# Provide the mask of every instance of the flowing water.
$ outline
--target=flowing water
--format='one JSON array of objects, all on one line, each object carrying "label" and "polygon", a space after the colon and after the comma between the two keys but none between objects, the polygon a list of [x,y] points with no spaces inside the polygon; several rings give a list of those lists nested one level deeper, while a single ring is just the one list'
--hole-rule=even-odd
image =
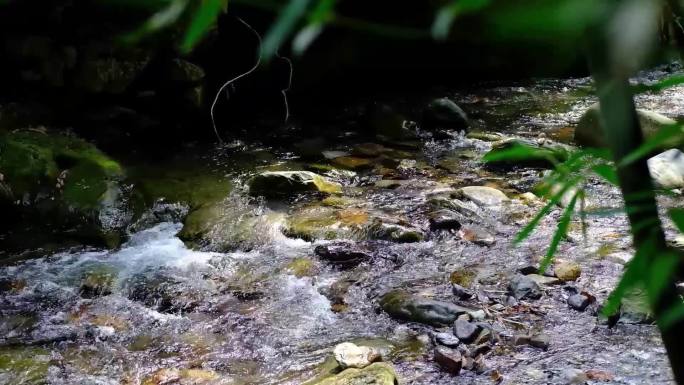
[{"label": "flowing water", "polygon": [[[327,175],[344,185],[344,201],[322,206],[319,196],[305,196],[277,204],[247,197],[242,186],[248,176],[263,169],[299,169],[305,162],[283,147],[253,143],[237,149],[217,148],[201,158],[205,168],[215,170],[229,187],[222,205],[222,218],[210,233],[211,242],[196,250],[190,249],[175,235],[183,228],[178,215],[148,215],[153,212],[183,212],[187,207],[160,202],[131,232],[128,241],[115,251],[77,247],[0,267],[0,384],[164,384],[299,384],[331,368],[331,349],[340,342],[353,341],[377,347],[395,368],[402,384],[493,384],[495,375],[465,371],[456,380],[432,362],[429,337],[435,328],[393,320],[378,307],[379,298],[390,289],[401,288],[435,299],[453,300],[449,277],[455,270],[474,275],[473,289],[479,294],[468,305],[488,309],[489,319],[504,336],[527,331],[542,331],[552,337],[549,350],[501,344],[487,357],[487,366],[502,375],[506,384],[567,383],[568,369],[604,373],[612,384],[672,384],[667,359],[656,327],[648,324],[620,324],[612,330],[599,323],[593,311],[578,312],[567,308],[563,286],[548,287],[542,300],[506,307],[506,287],[515,270],[533,264],[544,254],[561,209],[555,209],[528,241],[517,247],[511,246],[514,235],[543,206],[543,202],[516,199],[542,177],[542,170],[524,168],[505,172],[485,169],[478,159],[490,146],[489,142],[457,136],[441,140],[422,138],[419,147],[399,149],[403,161],[392,172],[392,179],[403,180],[391,189],[374,185],[380,178],[374,170],[355,173],[331,171]],[[567,143],[579,115],[594,102],[587,79],[541,81],[510,86],[490,85],[449,94],[469,112],[477,129],[536,139],[541,136]],[[575,285],[603,301],[617,281],[631,253],[627,223],[622,213],[587,217],[587,234],[574,222],[567,241],[560,246],[559,257],[581,263],[583,275]],[[496,208],[471,207],[471,222],[465,232],[429,233],[426,201],[452,186],[483,185],[496,186],[514,199]],[[336,217],[335,234],[369,246],[374,258],[344,270],[316,258],[313,248],[331,241],[309,241],[283,234],[288,217],[314,211],[319,218]],[[369,217],[389,217],[422,230],[428,235],[421,242],[368,241],[370,235],[352,225]],[[684,88],[674,88],[660,95],[639,96],[638,104],[676,118],[684,115]],[[621,205],[618,191],[597,181],[588,186],[590,208],[616,208]],[[106,283],[107,291],[92,294],[85,282]],[[341,139],[333,150],[347,150],[360,140]],[[180,369],[166,382],[160,378],[160,369]],[[644,74],[640,81],[654,80],[663,75],[657,71]],[[663,197],[664,206],[677,205],[676,198]],[[226,247],[239,237],[239,247]]]}]

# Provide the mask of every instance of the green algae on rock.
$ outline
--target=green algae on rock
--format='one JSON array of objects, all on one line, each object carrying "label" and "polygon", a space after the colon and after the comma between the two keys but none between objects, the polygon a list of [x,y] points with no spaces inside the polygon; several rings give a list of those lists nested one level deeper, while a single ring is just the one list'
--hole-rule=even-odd
[{"label": "green algae on rock", "polygon": [[1,204],[12,210],[20,211],[25,218],[32,218],[39,223],[52,229],[63,230],[78,230],[70,232],[80,238],[97,240],[111,246],[118,245],[124,224],[119,217],[108,215],[122,210],[120,197],[122,193],[118,183],[124,178],[124,172],[119,163],[107,156],[93,145],[77,137],[49,132],[43,129],[27,129],[0,134],[0,172],[3,176],[3,193],[0,197]]},{"label": "green algae on rock", "polygon": [[309,192],[319,192],[331,194],[341,192],[341,186],[316,173],[305,171],[266,171],[255,176],[248,181],[249,191],[250,195],[255,196],[262,196],[269,198],[285,197],[294,194]]},{"label": "green algae on rock", "polygon": [[374,363],[362,369],[350,368],[343,371],[338,374],[320,379],[303,383],[306,385],[391,385],[396,385],[398,381],[396,374],[391,365],[384,363]]}]

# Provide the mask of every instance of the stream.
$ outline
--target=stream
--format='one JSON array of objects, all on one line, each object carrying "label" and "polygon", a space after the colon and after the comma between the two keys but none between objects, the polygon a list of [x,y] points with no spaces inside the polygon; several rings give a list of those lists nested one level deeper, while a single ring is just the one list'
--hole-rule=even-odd
[{"label": "stream", "polygon": [[[15,256],[0,265],[0,384],[227,384],[301,384],[334,369],[333,348],[344,341],[376,348],[395,369],[400,384],[567,384],[571,383],[674,384],[657,326],[636,316],[624,318],[610,329],[595,314],[618,280],[632,252],[627,219],[618,209],[622,203],[618,190],[596,178],[588,184],[587,208],[612,214],[587,216],[585,232],[578,218],[573,219],[567,239],[560,244],[557,259],[579,263],[582,275],[575,281],[541,285],[542,298],[510,300],[506,289],[518,270],[537,264],[547,249],[563,208],[554,208],[528,240],[513,246],[514,236],[546,203],[527,194],[544,175],[544,169],[521,167],[510,170],[486,168],[480,158],[492,147],[488,138],[461,134],[438,138],[420,134],[411,143],[387,142],[365,147],[383,154],[371,163],[353,164],[345,170],[333,158],[373,141],[344,128],[323,145],[327,158],[308,161],[301,146],[278,143],[272,139],[206,148],[190,148],[159,165],[129,163],[134,178],[164,178],[167,172],[178,185],[198,183],[192,194],[221,195],[214,206],[221,214],[201,241],[185,244],[178,236],[189,206],[165,198],[157,201],[131,225],[129,237],[119,249],[107,250],[78,245],[44,253],[28,245],[31,257]],[[471,116],[471,131],[571,144],[574,124],[595,101],[589,79],[563,79],[510,84],[491,84],[438,94],[455,100]],[[500,336],[477,370],[463,370],[456,378],[433,361],[434,335],[449,328],[396,319],[381,309],[382,295],[397,289],[425,298],[453,302],[486,312],[484,321]],[[275,201],[247,195],[248,178],[262,171],[299,170],[308,167],[342,186],[341,195],[302,194]],[[462,209],[468,213],[457,230],[430,230],[431,200],[459,187],[484,185],[498,189],[510,199],[491,205],[468,201]],[[636,104],[675,119],[684,117],[684,87],[675,87],[658,94],[640,94]],[[320,259],[318,248],[342,243],[367,250],[370,257],[347,266]],[[417,231],[419,238],[378,239],[366,225],[376,220]],[[543,333],[551,340],[547,349],[509,343],[520,333]],[[597,300],[582,312],[568,307],[567,297],[582,290]],[[219,190],[204,191],[194,171],[202,168]],[[643,73],[637,81],[653,81],[671,72],[669,68]],[[462,283],[473,294],[469,299],[454,298],[453,282]],[[681,196],[661,196],[662,207],[681,206]],[[672,225],[667,223],[668,238],[677,236]],[[409,105],[417,101],[408,97],[396,103]],[[340,116],[337,126],[344,126],[346,117]]]}]

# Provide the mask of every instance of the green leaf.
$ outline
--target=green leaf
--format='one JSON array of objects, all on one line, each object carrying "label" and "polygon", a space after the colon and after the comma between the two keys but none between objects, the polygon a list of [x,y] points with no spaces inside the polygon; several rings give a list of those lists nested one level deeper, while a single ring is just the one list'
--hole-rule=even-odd
[{"label": "green leaf", "polygon": [[337,0],[319,0],[311,14],[309,16],[309,23],[297,33],[293,40],[292,45],[293,53],[296,55],[302,55],[310,45],[320,34],[327,23],[334,18],[333,11]]},{"label": "green leaf", "polygon": [[561,188],[537,214],[516,236],[514,240],[514,244],[518,244],[527,238],[537,226],[543,217],[549,214],[552,209],[562,198],[567,191],[578,183],[580,179],[579,177],[575,177],[565,182],[565,183]]},{"label": "green leaf", "polygon": [[671,308],[666,310],[657,320],[659,328],[662,330],[665,330],[671,327],[683,318],[684,318],[684,303],[679,303]]},{"label": "green leaf", "polygon": [[645,281],[646,292],[652,308],[656,305],[661,294],[667,285],[673,282],[669,279],[674,273],[679,262],[679,258],[674,252],[668,252],[652,256],[653,252],[649,256],[650,263],[649,265],[648,276]]},{"label": "green leaf", "polygon": [[655,249],[654,237],[649,237],[646,241],[637,251],[633,259],[628,264],[624,273],[617,286],[609,296],[602,310],[603,315],[608,317],[616,313],[620,307],[622,299],[631,289],[642,283],[643,279],[643,272],[647,270],[647,258]]},{"label": "green leaf", "polygon": [[618,178],[617,173],[614,167],[610,165],[605,163],[601,163],[593,166],[592,169],[595,173],[603,178],[611,184],[618,187]]},{"label": "green leaf", "polygon": [[523,160],[544,158],[557,165],[558,160],[553,151],[546,149],[541,149],[518,143],[514,143],[508,148],[491,150],[483,157],[483,161],[487,163],[490,162],[494,162],[506,160]]},{"label": "green leaf", "polygon": [[263,44],[262,55],[265,62],[274,57],[277,51],[285,40],[289,37],[295,26],[305,14],[310,0],[290,0],[278,17],[265,36]]},{"label": "green leaf", "polygon": [[659,92],[665,89],[673,87],[684,83],[684,74],[677,74],[664,78],[653,84],[648,85],[644,84],[639,84],[632,87],[633,93],[655,92]]},{"label": "green leaf", "polygon": [[669,211],[670,218],[671,218],[677,228],[680,232],[684,233],[684,209],[678,208],[674,208]]},{"label": "green leaf", "polygon": [[215,23],[222,10],[224,10],[227,4],[227,0],[202,0],[193,16],[189,26],[186,32],[181,46],[181,50],[186,53],[190,52],[198,42],[202,39]]},{"label": "green leaf", "polygon": [[154,14],[138,28],[134,31],[123,36],[123,41],[131,43],[137,41],[143,37],[156,32],[173,24],[178,20],[188,5],[188,0],[172,0],[167,6]]},{"label": "green leaf", "polygon": [[684,131],[679,124],[665,125],[654,135],[643,143],[636,149],[626,156],[620,161],[619,166],[623,167],[632,163],[637,160],[647,156],[667,143],[668,146],[676,147],[677,144],[681,143],[684,138]]},{"label": "green leaf", "polygon": [[490,4],[491,0],[455,0],[444,6],[438,10],[432,26],[432,36],[436,39],[442,40],[447,38],[452,25],[455,19],[462,14],[479,10]]},{"label": "green leaf", "polygon": [[579,191],[573,195],[573,197],[564,211],[558,223],[557,229],[553,237],[544,259],[541,261],[539,271],[542,272],[546,271],[553,259],[561,240],[565,237],[570,222],[573,215],[575,206],[580,194]]}]

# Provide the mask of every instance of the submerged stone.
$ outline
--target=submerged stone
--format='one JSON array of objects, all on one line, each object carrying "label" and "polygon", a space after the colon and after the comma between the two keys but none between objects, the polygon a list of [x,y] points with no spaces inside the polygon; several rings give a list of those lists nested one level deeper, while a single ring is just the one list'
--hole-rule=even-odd
[{"label": "submerged stone", "polygon": [[380,303],[383,310],[391,316],[395,318],[407,321],[423,323],[433,325],[451,325],[460,315],[473,313],[474,309],[465,308],[449,302],[434,300],[412,295],[402,290],[396,290],[388,293],[383,296]]},{"label": "submerged stone", "polygon": [[267,171],[259,174],[248,181],[249,191],[250,195],[257,196],[263,196],[269,198],[285,197],[300,193],[309,192],[337,193],[341,192],[341,186],[320,175],[307,171]]},{"label": "submerged stone", "polygon": [[353,266],[372,258],[372,256],[369,252],[358,247],[351,243],[338,243],[334,244],[317,246],[314,250],[315,254],[324,260],[336,265],[347,266]]},{"label": "submerged stone", "polygon": [[338,374],[318,380],[306,381],[304,385],[396,385],[398,382],[396,374],[391,365],[377,362],[370,365],[362,369],[352,368],[344,370]]},{"label": "submerged stone", "polygon": [[426,129],[430,130],[437,129],[467,130],[469,124],[467,114],[455,103],[447,98],[439,98],[431,101],[426,107],[423,112],[422,126]]}]

